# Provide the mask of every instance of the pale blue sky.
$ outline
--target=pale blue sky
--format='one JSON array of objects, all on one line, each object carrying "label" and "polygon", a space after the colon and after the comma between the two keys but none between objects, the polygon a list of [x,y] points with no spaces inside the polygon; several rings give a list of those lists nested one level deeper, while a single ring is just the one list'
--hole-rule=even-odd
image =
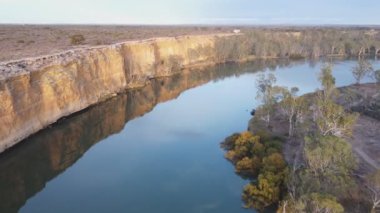
[{"label": "pale blue sky", "polygon": [[264,0],[134,0],[58,0],[0,0],[0,23],[66,23],[79,24],[83,23],[102,24],[249,24],[253,25],[264,24],[373,24],[380,25],[380,0]]}]

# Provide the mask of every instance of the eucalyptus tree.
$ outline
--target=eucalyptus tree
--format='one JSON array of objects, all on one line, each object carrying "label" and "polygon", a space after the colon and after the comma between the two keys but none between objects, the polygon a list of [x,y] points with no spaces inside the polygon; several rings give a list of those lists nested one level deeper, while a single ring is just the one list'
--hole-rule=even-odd
[{"label": "eucalyptus tree", "polygon": [[321,135],[334,135],[339,137],[346,136],[350,136],[352,133],[352,129],[358,117],[358,113],[346,113],[343,107],[335,103],[334,100],[338,94],[338,91],[335,86],[335,79],[332,74],[332,65],[326,65],[322,70],[319,79],[322,85],[322,91],[317,92],[316,103],[313,117],[316,124]]},{"label": "eucalyptus tree", "polygon": [[367,61],[368,60],[363,59],[359,59],[357,64],[356,66],[352,68],[352,73],[355,79],[357,84],[360,84],[361,80],[367,75],[371,74],[371,73],[373,70],[372,64]]},{"label": "eucalyptus tree", "polygon": [[305,115],[307,110],[307,106],[306,101],[304,97],[298,97],[296,93],[300,90],[296,87],[294,87],[290,89],[290,90],[286,88],[283,88],[282,93],[282,99],[280,103],[281,108],[283,112],[287,118],[289,127],[288,132],[289,137],[292,137],[294,134],[296,126],[302,121]]},{"label": "eucalyptus tree", "polygon": [[260,100],[262,104],[259,111],[262,112],[262,115],[257,115],[260,116],[265,121],[267,126],[268,126],[269,128],[272,115],[274,113],[275,105],[279,99],[279,95],[281,91],[280,87],[274,85],[276,82],[276,78],[273,73],[270,73],[266,75],[264,74],[260,74],[257,80],[256,84],[258,91],[257,89],[257,94],[256,99]]},{"label": "eucalyptus tree", "polygon": [[375,213],[376,212],[376,208],[380,207],[380,170],[378,170],[372,174],[368,175],[365,180],[365,185],[369,193],[370,199],[372,204],[372,208],[371,212]]}]

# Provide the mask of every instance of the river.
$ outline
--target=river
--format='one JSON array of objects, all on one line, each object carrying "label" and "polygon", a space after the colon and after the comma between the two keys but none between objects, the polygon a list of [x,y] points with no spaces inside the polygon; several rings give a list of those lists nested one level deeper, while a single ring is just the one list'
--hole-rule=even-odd
[{"label": "river", "polygon": [[[189,71],[170,77],[152,79],[148,85],[140,89],[130,90],[111,99],[64,119],[27,139],[15,147],[0,155],[0,212],[101,212],[160,213],[243,212],[252,212],[242,207],[241,193],[246,181],[234,173],[234,168],[223,156],[224,152],[220,147],[220,143],[228,135],[246,130],[250,117],[250,110],[261,104],[255,99],[256,93],[255,81],[260,72],[273,72],[277,78],[277,85],[300,88],[301,93],[313,92],[319,85],[317,79],[318,73],[324,61],[303,61],[272,60],[268,61],[258,61],[241,64],[226,64],[204,69]],[[357,62],[353,60],[334,60],[334,73],[338,87],[355,83],[350,70]],[[380,68],[380,61],[371,61],[376,69]],[[363,82],[374,81],[367,77]]]}]

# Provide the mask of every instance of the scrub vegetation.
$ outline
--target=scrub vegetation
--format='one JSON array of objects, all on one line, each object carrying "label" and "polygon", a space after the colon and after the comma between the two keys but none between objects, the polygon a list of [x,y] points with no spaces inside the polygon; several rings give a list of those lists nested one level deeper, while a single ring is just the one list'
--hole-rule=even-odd
[{"label": "scrub vegetation", "polygon": [[371,55],[376,55],[380,54],[380,35],[378,30],[371,30],[349,29],[307,28],[305,29],[250,29],[245,31],[243,35],[237,36],[233,38],[220,38],[216,46],[216,53],[219,60],[223,61],[244,59],[248,57],[263,58],[288,58],[292,59],[311,58],[317,58],[323,56],[342,56],[361,57]]},{"label": "scrub vegetation", "polygon": [[[380,205],[380,172],[376,171],[366,175],[357,173],[357,161],[351,145],[348,141],[352,136],[353,128],[359,117],[359,113],[349,111],[335,101],[339,98],[339,91],[335,86],[335,79],[332,74],[333,66],[326,64],[321,70],[319,78],[322,87],[315,93],[297,97],[298,88],[290,89],[275,85],[276,79],[272,74],[259,76],[257,81],[258,93],[257,98],[263,103],[254,113],[254,123],[248,132],[237,133],[225,139],[221,146],[226,150],[225,157],[234,164],[236,173],[250,180],[249,184],[244,187],[242,195],[245,207],[255,209],[261,212],[265,210],[275,209],[279,212],[290,212],[294,213],[309,212],[332,212],[337,213],[344,212],[348,202],[360,202],[365,204],[359,208],[359,212],[375,212]],[[358,61],[358,65],[352,69],[354,77],[357,71],[365,73],[361,76],[375,76],[379,73],[373,70],[371,64],[363,59]],[[272,124],[278,122],[278,119],[284,120],[288,127],[288,131],[283,131],[281,135],[275,134]],[[284,148],[286,143],[295,143],[293,154],[289,154]]]}]

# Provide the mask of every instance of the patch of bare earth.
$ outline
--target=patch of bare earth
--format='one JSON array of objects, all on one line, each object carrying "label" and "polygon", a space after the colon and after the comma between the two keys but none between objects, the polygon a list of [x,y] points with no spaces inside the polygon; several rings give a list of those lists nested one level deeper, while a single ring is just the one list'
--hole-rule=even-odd
[{"label": "patch of bare earth", "polygon": [[353,137],[349,141],[352,145],[353,150],[360,160],[359,163],[359,169],[360,173],[367,173],[371,171],[380,169],[380,121],[370,117],[363,115],[361,115],[358,120],[354,128]]},{"label": "patch of bare earth", "polygon": [[359,167],[358,170],[359,174],[365,174],[380,169],[380,116],[380,84],[372,83],[367,84],[353,85],[339,89],[341,93],[338,103],[344,106],[347,110],[351,110],[360,113],[360,115],[353,129],[353,136],[348,140],[351,144],[354,152],[358,158]]}]

